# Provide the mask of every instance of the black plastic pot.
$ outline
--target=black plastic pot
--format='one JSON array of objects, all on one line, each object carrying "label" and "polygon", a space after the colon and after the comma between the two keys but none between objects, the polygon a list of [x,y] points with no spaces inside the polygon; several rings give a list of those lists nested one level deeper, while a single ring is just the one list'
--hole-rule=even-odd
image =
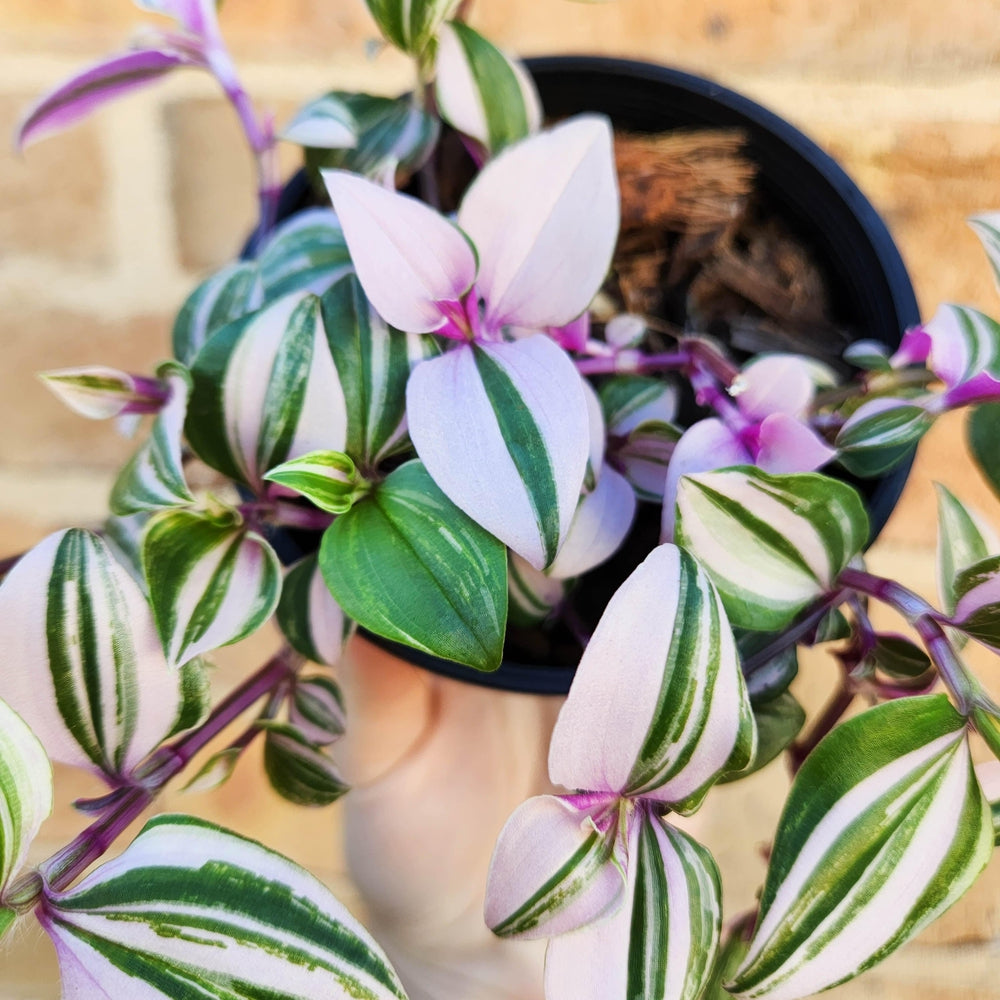
[{"label": "black plastic pot", "polygon": [[[546,115],[556,118],[591,110],[608,115],[616,127],[634,132],[658,133],[680,127],[738,128],[747,136],[747,154],[758,165],[758,190],[775,212],[810,249],[825,272],[836,321],[862,336],[896,346],[904,329],[920,321],[916,299],[899,252],[878,213],[840,166],[807,137],[781,118],[752,101],[709,80],[656,65],[613,59],[572,56],[528,60],[528,67],[538,87]],[[368,634],[372,641],[409,661],[443,675],[499,689],[552,694],[566,694],[575,671],[575,657],[568,665],[532,664],[507,659],[496,672],[485,674]],[[626,552],[588,576],[581,612],[596,621],[608,598],[634,567],[636,547],[645,554],[657,543],[659,512],[652,518],[641,519],[633,533],[632,555]],[[907,462],[883,478],[857,484],[866,497],[874,538],[885,524],[901,493],[911,465]],[[290,213],[307,188],[303,175],[299,187],[287,190],[284,211]]]}]

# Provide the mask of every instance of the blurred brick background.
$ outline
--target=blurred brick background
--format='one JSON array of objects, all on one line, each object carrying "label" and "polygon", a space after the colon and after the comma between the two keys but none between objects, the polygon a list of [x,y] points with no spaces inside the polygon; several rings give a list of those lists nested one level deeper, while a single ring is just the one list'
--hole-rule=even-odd
[{"label": "blurred brick background", "polygon": [[[172,314],[196,280],[231,257],[253,222],[252,168],[239,145],[236,124],[207,79],[189,71],[112,107],[61,137],[44,141],[21,157],[0,153],[0,552],[19,551],[57,526],[94,523],[101,516],[113,472],[132,449],[109,426],[86,423],[63,410],[33,378],[38,369],[101,362],[141,372],[166,355]],[[925,315],[943,298],[998,311],[988,266],[964,218],[971,213],[1000,207],[1000,0],[913,0],[818,2],[814,0],[621,0],[607,4],[575,4],[562,0],[479,0],[472,21],[503,46],[526,55],[575,51],[647,58],[713,77],[774,108],[838,157],[883,213],[908,263]],[[391,52],[369,60],[364,43],[375,35],[361,0],[229,0],[222,19],[249,88],[282,119],[300,102],[333,85],[395,94],[409,86],[408,66]],[[143,16],[126,0],[4,0],[0,12],[0,135],[8,135],[25,104],[83,63],[122,45]],[[1000,865],[994,863],[979,885],[944,919],[887,964],[832,996],[979,1000],[1000,997]],[[873,555],[873,565],[933,595],[934,501],[930,481],[937,478],[1000,523],[998,506],[979,481],[964,452],[961,419],[945,419],[924,441],[910,487]],[[271,843],[313,868],[351,902],[338,850],[338,809],[309,812],[288,807],[255,781],[236,780],[213,798],[170,796],[164,807],[193,809]],[[711,797],[703,823],[705,837],[720,858],[731,908],[749,905],[764,870],[756,849],[772,831],[786,781],[780,763]],[[40,935],[25,931],[0,958],[0,1000],[53,1000],[59,995],[53,957]],[[60,846],[83,825],[65,803],[45,828],[35,853],[41,857]],[[264,655],[272,639],[263,637],[224,656],[219,685],[231,683]],[[810,708],[822,704],[832,671],[818,659],[805,664],[798,692]],[[60,800],[94,791],[78,776],[59,773]],[[996,665],[983,660],[985,677],[1000,683]]]}]

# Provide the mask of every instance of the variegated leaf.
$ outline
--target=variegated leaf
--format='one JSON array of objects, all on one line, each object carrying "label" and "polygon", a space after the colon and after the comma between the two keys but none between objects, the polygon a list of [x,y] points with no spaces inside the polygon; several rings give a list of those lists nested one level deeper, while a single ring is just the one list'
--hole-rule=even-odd
[{"label": "variegated leaf", "polygon": [[997,372],[1000,368],[1000,324],[985,314],[973,308],[951,304],[942,304],[929,322],[923,324],[923,331],[930,340],[930,349],[926,362],[927,367],[950,388],[967,381],[983,372]]},{"label": "variegated leaf", "polygon": [[918,404],[901,399],[877,398],[862,405],[842,426],[836,439],[840,462],[855,475],[867,477],[883,474],[910,456],[916,444],[932,425],[934,417]]},{"label": "variegated leaf", "polygon": [[1000,287],[1000,213],[992,212],[979,214],[968,219],[969,224],[980,240],[986,252],[993,271],[995,283]]},{"label": "variegated leaf", "polygon": [[352,459],[343,452],[329,451],[314,451],[283,463],[270,470],[263,478],[304,496],[320,509],[333,514],[344,514],[359,499],[367,493],[370,485],[359,473]]},{"label": "variegated leaf", "polygon": [[319,570],[318,558],[315,552],[295,564],[286,574],[277,611],[278,623],[290,645],[298,652],[313,662],[333,666],[339,661],[353,624],[333,598]]},{"label": "variegated leaf", "polygon": [[504,546],[458,509],[435,484],[420,461],[411,461],[396,469],[363,500],[335,520],[324,535],[319,558],[323,575],[334,597],[348,615],[369,631],[435,655],[482,670],[495,670],[501,662],[507,614],[506,553]]},{"label": "variegated leaf", "polygon": [[235,519],[211,517],[197,511],[175,510],[163,512],[152,519],[144,536],[142,558],[156,624],[169,662],[178,666],[200,654],[240,640],[262,626],[276,608],[281,588],[281,568],[275,553],[263,538],[239,524]]},{"label": "variegated leaf", "polygon": [[436,61],[436,97],[442,118],[460,132],[476,140],[492,155],[511,143],[526,137],[541,126],[541,103],[530,76],[517,61],[507,56],[480,34],[465,24],[457,21],[444,24],[439,32]]},{"label": "variegated leaf", "polygon": [[995,446],[1000,437],[1000,403],[987,403],[975,407],[969,415],[966,424],[966,433],[970,452],[977,466],[995,496],[1000,496],[1000,450]]},{"label": "variegated leaf", "polygon": [[357,278],[352,275],[339,280],[322,298],[323,315],[331,349],[344,391],[347,415],[347,442],[344,450],[366,469],[372,469],[382,460],[407,445],[405,393],[411,367],[440,352],[434,339],[401,332],[387,325],[369,303]]},{"label": "variegated leaf", "polygon": [[332,149],[348,149],[357,146],[358,135],[357,123],[347,104],[335,94],[326,94],[308,103],[297,111],[293,118],[282,130],[282,138],[305,147]]},{"label": "variegated leaf", "polygon": [[437,143],[439,132],[438,119],[415,105],[409,97],[391,98],[360,93],[335,91],[325,96],[341,103],[351,114],[356,126],[356,144],[350,148],[333,149],[310,147],[305,150],[306,165],[316,179],[322,169],[339,168],[372,178],[382,176],[387,168],[400,172],[405,179],[423,164]]},{"label": "variegated leaf", "polygon": [[264,767],[271,787],[283,798],[297,805],[312,806],[330,805],[348,791],[349,787],[342,778],[339,768],[327,752],[314,744],[292,724],[269,722],[261,724],[265,728]]},{"label": "variegated leaf", "polygon": [[0,586],[0,657],[7,666],[0,674],[0,695],[32,728],[53,760],[96,770],[113,777],[124,777],[174,728],[181,706],[181,675],[166,663],[147,601],[131,576],[97,535],[74,529],[50,536],[22,558]]},{"label": "variegated leaf", "polygon": [[770,475],[748,467],[684,477],[677,491],[678,543],[689,549],[706,568],[720,592],[733,626],[762,631],[777,631],[788,625],[800,611],[835,585],[837,575],[868,541],[868,517],[858,494],[848,485],[818,474]]},{"label": "variegated leaf", "polygon": [[191,383],[190,376],[180,365],[169,363],[159,369],[158,374],[168,382],[170,397],[154,421],[149,437],[121,471],[112,489],[110,504],[112,513],[121,516],[195,503],[186,482],[182,462],[182,435]]},{"label": "variegated leaf", "polygon": [[953,614],[958,596],[955,584],[959,573],[986,558],[990,553],[1000,550],[1000,542],[993,531],[973,512],[967,508],[942,484],[935,484],[938,504],[937,584],[944,611]]},{"label": "variegated leaf", "polygon": [[586,649],[553,733],[549,759],[550,779],[567,788],[643,797],[669,803],[679,812],[693,811],[721,772],[743,769],[754,756],[755,730],[734,641],[720,598],[705,572],[687,552],[672,545],[661,545],[638,567],[613,596]]},{"label": "variegated leaf", "polygon": [[200,64],[193,53],[151,48],[122,53],[107,57],[75,74],[45,95],[29,109],[18,125],[15,135],[15,145],[20,148],[63,129],[80,120],[110,101],[152,83],[179,66]]},{"label": "variegated leaf", "polygon": [[238,746],[229,746],[211,755],[188,782],[182,787],[185,792],[199,793],[213,790],[223,785],[231,778],[242,755],[242,748]]},{"label": "variegated leaf", "polygon": [[158,412],[167,398],[167,387],[160,380],[136,375],[104,366],[85,366],[39,373],[43,383],[66,405],[75,412],[90,419],[105,419],[126,415]]},{"label": "variegated leaf", "polygon": [[65,996],[100,1000],[127,997],[131,1000],[233,1000],[237,997],[279,997],[283,1000],[358,1000],[406,1000],[401,984],[375,941],[319,881],[297,865],[257,843],[195,818],[169,815],[152,819],[121,856],[103,865],[68,892],[50,895],[42,922],[56,946]]},{"label": "variegated leaf", "polygon": [[640,425],[648,421],[671,423],[677,416],[677,389],[673,384],[646,376],[627,375],[613,377],[602,384],[599,393],[607,424],[609,434],[623,438]]},{"label": "variegated leaf", "polygon": [[[30,844],[52,809],[53,795],[52,767],[41,743],[24,721],[4,701],[0,700],[0,938],[13,919],[13,913],[2,905],[5,889],[24,864]],[[8,664],[7,669],[16,668],[17,664]]]},{"label": "variegated leaf", "polygon": [[528,939],[555,936],[586,925],[610,912],[620,900],[625,885],[621,859],[614,856],[620,803],[611,795],[595,803],[576,802],[572,799],[547,795],[528,799],[511,815],[499,836],[488,873],[484,916],[487,925],[498,936]]},{"label": "variegated leaf", "polygon": [[458,0],[365,0],[369,9],[384,37],[394,45],[410,55],[420,56],[434,37],[439,27],[450,15],[458,4]]},{"label": "variegated leaf", "polygon": [[543,334],[514,342],[464,345],[416,367],[406,389],[411,438],[429,473],[451,501],[484,528],[539,570],[551,565],[574,516],[586,468],[590,443],[588,411],[580,377],[567,354]]},{"label": "variegated leaf", "polygon": [[717,867],[709,852],[687,835],[670,826],[664,819],[643,810],[631,821],[628,843],[628,880],[623,903],[613,916],[573,933],[550,940],[546,957],[545,990],[546,1000],[698,1000],[708,981],[718,951],[721,925],[721,888]]},{"label": "variegated leaf", "polygon": [[190,294],[180,310],[173,326],[172,339],[174,357],[185,365],[190,365],[201,348],[216,330],[231,322],[259,309],[264,303],[264,291],[259,268],[255,262],[239,261],[230,264],[203,282]]},{"label": "variegated leaf", "polygon": [[555,579],[533,567],[518,555],[510,552],[508,560],[509,619],[511,624],[521,627],[529,627],[539,624],[549,617],[565,597],[568,585],[566,581]]},{"label": "variegated leaf", "polygon": [[844,982],[877,963],[927,925],[965,892],[988,861],[993,845],[992,815],[973,774],[963,720],[943,695],[905,698],[884,704],[840,725],[809,755],[797,776],[780,822],[764,889],[757,929],[743,965],[728,988],[739,997],[794,1000]]},{"label": "variegated leaf", "polygon": [[736,634],[737,646],[741,662],[741,667],[747,686],[748,694],[753,705],[758,705],[773,699],[785,692],[797,675],[798,669],[797,645],[785,646],[781,651],[761,661],[760,656],[774,640],[774,634],[737,630]]},{"label": "variegated leaf", "polygon": [[955,607],[950,622],[962,632],[1000,651],[1000,555],[992,555],[959,572],[954,580]]},{"label": "variegated leaf", "polygon": [[257,260],[266,297],[270,301],[290,293],[305,291],[320,295],[351,270],[352,266],[343,233],[335,214],[329,209],[315,208],[296,214],[276,229],[259,254]]},{"label": "variegated leaf", "polygon": [[302,735],[313,744],[320,746],[332,743],[345,733],[346,727],[345,709],[340,689],[332,677],[320,674],[312,675],[298,675],[295,679],[293,690],[288,702],[289,720]]},{"label": "variegated leaf", "polygon": [[214,335],[198,355],[191,370],[194,381],[185,430],[189,443],[205,462],[239,482],[260,490],[263,474],[280,463],[315,450],[343,450],[346,442],[346,410],[343,391],[328,344],[317,297],[297,292],[280,299],[256,313],[225,326]]}]

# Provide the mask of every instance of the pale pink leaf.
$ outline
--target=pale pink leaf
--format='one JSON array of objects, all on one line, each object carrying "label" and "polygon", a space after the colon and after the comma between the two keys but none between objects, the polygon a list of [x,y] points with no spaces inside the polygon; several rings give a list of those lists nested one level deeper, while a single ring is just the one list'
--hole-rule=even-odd
[{"label": "pale pink leaf", "polygon": [[476,275],[476,256],[463,233],[422,202],[345,171],[329,169],[322,173],[343,231],[359,279],[369,300],[386,322],[401,330],[420,334],[437,330],[447,322],[449,314],[442,306],[458,302],[470,288]]},{"label": "pale pink leaf", "polygon": [[767,417],[761,422],[758,432],[758,445],[755,464],[765,471],[774,474],[806,472],[815,471],[834,459],[837,454],[836,449],[831,447],[809,427],[788,413],[777,412]]},{"label": "pale pink leaf", "polygon": [[548,572],[554,578],[565,579],[577,576],[603,563],[617,551],[628,534],[634,519],[637,503],[635,493],[628,481],[612,468],[608,467],[603,470],[595,489],[582,497],[564,542]]},{"label": "pale pink leaf", "polygon": [[[416,366],[407,385],[407,409],[411,439],[434,481],[458,507],[539,570],[551,564],[573,518],[584,477],[589,449],[588,412],[580,377],[568,356],[550,339],[541,335],[509,343],[465,345]],[[504,399],[492,399],[483,374],[494,390],[502,391]],[[509,398],[517,397],[517,405],[511,408]]]},{"label": "pale pink leaf", "polygon": [[799,355],[777,354],[763,357],[748,364],[739,376],[734,388],[739,387],[734,393],[740,411],[750,419],[761,420],[770,414],[781,413],[800,419],[806,416],[815,394],[815,385],[813,377],[813,363]]},{"label": "pale pink leaf", "polygon": [[624,879],[619,863],[613,856],[618,806],[614,798],[579,808],[571,800],[554,796],[538,796],[523,803],[510,817],[498,838],[488,874],[484,917],[488,927],[501,936],[529,939],[562,934],[596,920],[613,908],[622,894]]},{"label": "pale pink leaf", "polygon": [[466,195],[459,212],[459,225],[469,234],[479,253],[480,269],[477,285],[485,301],[485,323],[492,330],[510,323],[539,329],[566,325],[585,310],[603,282],[611,260],[619,224],[619,202],[610,126],[605,118],[582,115],[506,149],[480,173]]}]

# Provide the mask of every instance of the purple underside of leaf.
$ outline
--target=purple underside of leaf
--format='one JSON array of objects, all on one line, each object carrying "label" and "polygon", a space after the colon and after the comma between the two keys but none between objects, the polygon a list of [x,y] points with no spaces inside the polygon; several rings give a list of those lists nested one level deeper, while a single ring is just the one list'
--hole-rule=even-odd
[{"label": "purple underside of leaf", "polygon": [[182,65],[198,65],[189,56],[160,49],[145,49],[113,56],[89,67],[58,86],[30,109],[18,128],[15,137],[16,146],[20,149],[41,138],[59,131],[88,115],[101,106],[123,95],[153,82],[171,70]]},{"label": "purple underside of leaf", "polygon": [[596,116],[580,116],[508,148],[483,169],[467,193],[459,212],[459,224],[474,242],[480,257],[480,273],[477,282],[486,304],[485,322],[490,330],[509,324],[541,329],[566,325],[585,310],[602,283],[611,260],[619,223],[619,203],[609,122]]},{"label": "purple underside of leaf", "polygon": [[472,285],[476,275],[476,256],[463,233],[425,204],[345,171],[331,170],[322,173],[343,231],[357,275],[371,303],[387,323],[407,332],[424,333],[440,329],[450,317],[440,304],[460,301]]},{"label": "purple underside of leaf", "polygon": [[993,402],[1000,401],[1000,380],[987,372],[980,372],[968,380],[952,387],[942,394],[941,401],[941,408],[954,408],[986,402]]}]

